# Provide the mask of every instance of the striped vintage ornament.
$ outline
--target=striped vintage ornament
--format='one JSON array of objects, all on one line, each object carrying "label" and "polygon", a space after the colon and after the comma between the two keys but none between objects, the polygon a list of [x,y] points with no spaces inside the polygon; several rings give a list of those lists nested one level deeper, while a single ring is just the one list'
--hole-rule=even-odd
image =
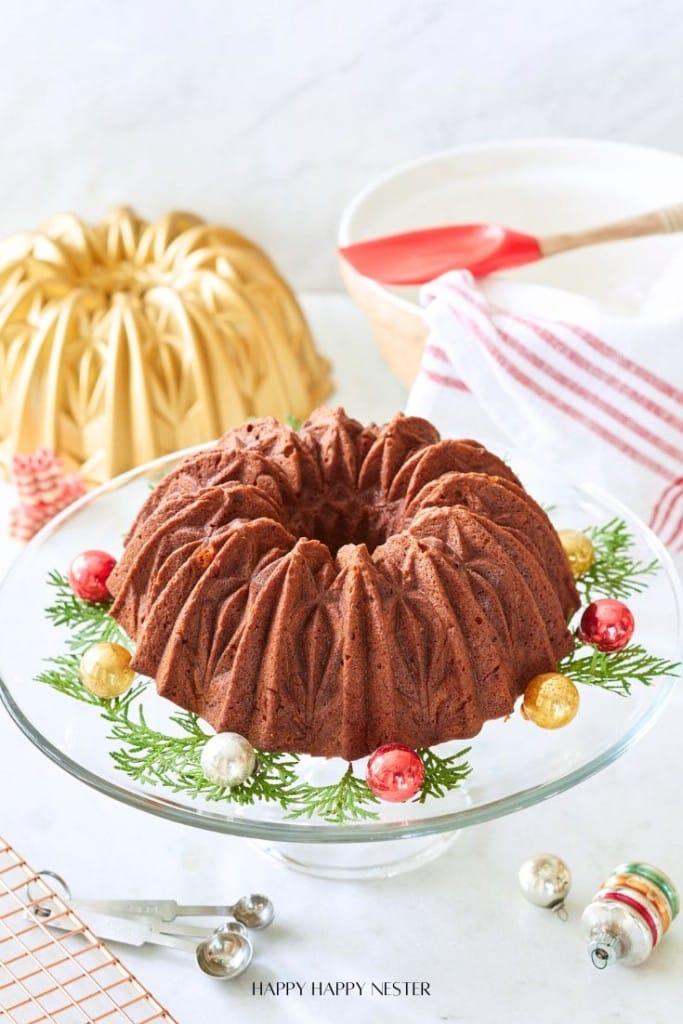
[{"label": "striped vintage ornament", "polygon": [[632,861],[618,866],[603,883],[596,895],[583,913],[582,923],[586,936],[589,954],[594,965],[601,969],[618,962],[626,966],[635,966],[645,961],[660,942],[680,910],[680,898],[675,885],[663,871],[645,862]]}]

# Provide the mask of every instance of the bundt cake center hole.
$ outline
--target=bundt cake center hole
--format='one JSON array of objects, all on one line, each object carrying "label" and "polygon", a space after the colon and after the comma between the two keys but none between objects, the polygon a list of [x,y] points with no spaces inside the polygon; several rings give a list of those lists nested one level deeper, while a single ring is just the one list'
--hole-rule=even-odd
[{"label": "bundt cake center hole", "polygon": [[371,553],[402,527],[396,522],[400,511],[392,504],[375,504],[364,501],[361,495],[355,495],[343,501],[323,498],[313,505],[298,508],[291,517],[289,527],[297,536],[316,540],[326,545],[334,557],[345,544],[365,545]]},{"label": "bundt cake center hole", "polygon": [[123,260],[109,264],[99,264],[89,268],[84,283],[86,287],[102,294],[108,301],[115,295],[119,294],[140,297],[154,287],[167,287],[173,283],[173,275],[153,263],[141,264]]}]

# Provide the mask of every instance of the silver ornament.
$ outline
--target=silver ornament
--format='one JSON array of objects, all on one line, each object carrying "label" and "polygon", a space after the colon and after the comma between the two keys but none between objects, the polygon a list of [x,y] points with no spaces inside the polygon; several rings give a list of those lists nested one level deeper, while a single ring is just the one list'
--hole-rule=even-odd
[{"label": "silver ornament", "polygon": [[553,854],[544,853],[530,858],[523,863],[519,871],[519,883],[522,891],[527,900],[537,906],[560,911],[564,909],[564,902],[569,892],[571,884],[571,875],[568,867],[561,858]]},{"label": "silver ornament", "polygon": [[231,788],[242,783],[253,774],[256,764],[256,752],[246,738],[237,733],[227,732],[217,734],[208,740],[201,753],[200,764],[204,776],[211,782],[217,785]]}]

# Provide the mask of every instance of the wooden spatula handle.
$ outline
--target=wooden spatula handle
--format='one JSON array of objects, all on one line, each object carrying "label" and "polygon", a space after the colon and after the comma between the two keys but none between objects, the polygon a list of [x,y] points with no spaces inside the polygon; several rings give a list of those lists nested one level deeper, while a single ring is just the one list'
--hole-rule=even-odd
[{"label": "wooden spatula handle", "polygon": [[678,232],[683,231],[683,202],[625,219],[617,222],[583,231],[546,236],[538,240],[542,255],[548,256],[589,245],[643,236]]}]

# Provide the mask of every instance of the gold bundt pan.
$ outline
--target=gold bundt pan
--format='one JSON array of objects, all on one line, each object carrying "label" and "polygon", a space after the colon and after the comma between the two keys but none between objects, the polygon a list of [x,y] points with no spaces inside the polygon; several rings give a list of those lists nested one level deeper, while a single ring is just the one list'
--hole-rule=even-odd
[{"label": "gold bundt pan", "polygon": [[211,439],[250,416],[304,417],[331,392],[329,364],[317,351],[294,295],[262,250],[233,230],[208,224],[190,213],[173,212],[149,224],[127,209],[118,209],[93,226],[72,215],[55,216],[38,231],[14,236],[0,244],[0,462],[6,465],[11,454],[48,447],[62,454],[69,468],[79,469],[90,482],[99,482],[165,453]]}]

